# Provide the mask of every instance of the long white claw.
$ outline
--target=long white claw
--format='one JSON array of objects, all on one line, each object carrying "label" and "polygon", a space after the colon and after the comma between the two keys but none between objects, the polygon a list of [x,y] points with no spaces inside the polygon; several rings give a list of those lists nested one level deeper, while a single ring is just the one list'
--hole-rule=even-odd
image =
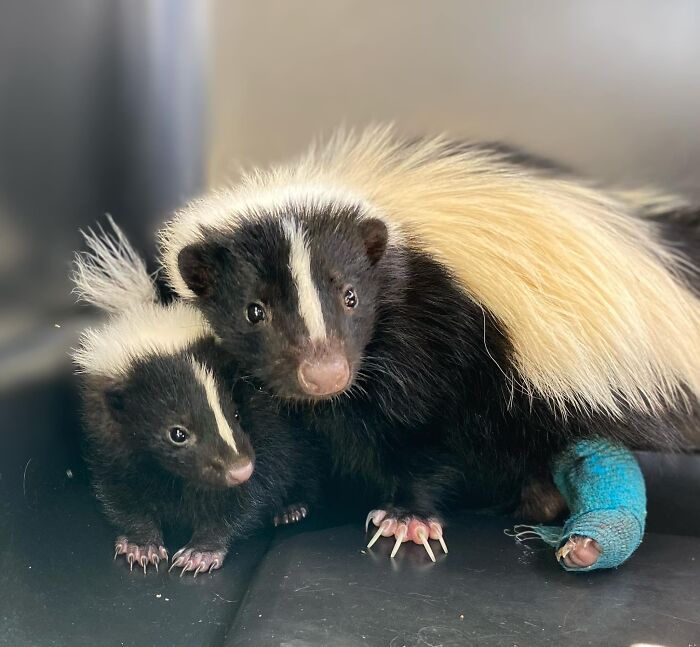
[{"label": "long white claw", "polygon": [[389,558],[394,558],[404,540],[407,533],[407,530],[405,526],[402,526],[396,533],[396,541],[392,551]]},{"label": "long white claw", "polygon": [[366,519],[365,526],[365,532],[367,532],[369,525],[370,520],[377,526],[384,520],[388,513],[384,510],[378,509],[374,509],[369,512]]},{"label": "long white claw", "polygon": [[449,553],[443,537],[443,532],[440,524],[436,521],[429,521],[429,527],[432,534],[433,532],[433,536],[436,536],[445,554]]},{"label": "long white claw", "polygon": [[427,538],[424,538],[422,542],[432,562],[436,562],[435,556],[428,542]]},{"label": "long white claw", "polygon": [[428,537],[425,531],[421,530],[417,530],[417,535],[429,556],[432,562],[436,562],[435,556],[431,547],[428,541]]},{"label": "long white claw", "polygon": [[205,566],[202,562],[197,568],[194,573],[194,578],[196,578],[198,573],[204,570],[204,566]]},{"label": "long white claw", "polygon": [[186,572],[190,570],[193,563],[192,560],[188,560],[186,564],[182,567],[182,570],[179,577],[182,578],[185,573]]},{"label": "long white claw", "polygon": [[368,514],[366,518],[365,527],[365,532],[369,531],[368,530],[369,525],[370,521],[375,513],[378,511],[376,510],[371,510]]},{"label": "long white claw", "polygon": [[381,535],[385,527],[385,522],[383,522],[380,526],[367,545],[367,548],[371,548],[374,545]]}]

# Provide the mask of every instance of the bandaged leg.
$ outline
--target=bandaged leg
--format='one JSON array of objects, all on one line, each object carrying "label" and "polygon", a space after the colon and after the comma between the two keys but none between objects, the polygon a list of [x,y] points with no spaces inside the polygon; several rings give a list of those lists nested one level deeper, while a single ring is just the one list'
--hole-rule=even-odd
[{"label": "bandaged leg", "polygon": [[524,539],[536,536],[556,548],[556,557],[566,571],[587,571],[605,568],[615,568],[628,559],[640,544],[643,536],[646,513],[646,497],[644,481],[636,459],[630,451],[623,447],[604,440],[584,440],[575,443],[555,458],[552,467],[554,481],[567,503],[571,515],[563,527],[543,526],[519,526],[515,538]]}]

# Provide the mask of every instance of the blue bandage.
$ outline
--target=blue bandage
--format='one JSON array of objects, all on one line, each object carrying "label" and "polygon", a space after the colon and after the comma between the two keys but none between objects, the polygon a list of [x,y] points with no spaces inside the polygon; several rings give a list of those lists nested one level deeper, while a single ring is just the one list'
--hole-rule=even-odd
[{"label": "blue bandage", "polygon": [[602,554],[593,565],[583,568],[567,567],[560,559],[560,563],[565,570],[586,571],[617,567],[630,557],[640,544],[643,536],[646,516],[646,496],[644,480],[638,464],[632,453],[624,447],[604,440],[595,439],[578,441],[555,458],[552,467],[554,482],[565,499],[571,515],[563,527],[535,526],[530,529],[542,539],[559,550],[573,534],[593,538],[602,549]]}]

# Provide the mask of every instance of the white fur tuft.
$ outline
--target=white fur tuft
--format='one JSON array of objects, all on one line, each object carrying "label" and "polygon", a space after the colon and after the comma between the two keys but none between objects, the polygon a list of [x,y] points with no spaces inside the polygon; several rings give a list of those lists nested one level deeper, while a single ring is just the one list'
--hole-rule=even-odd
[{"label": "white fur tuft", "polygon": [[118,379],[127,376],[136,361],[149,357],[172,355],[185,350],[205,337],[213,336],[213,332],[197,309],[181,302],[175,302],[167,306],[144,303],[121,315],[112,315],[105,325],[98,328],[87,328],[81,335],[78,349],[73,349],[72,356],[79,373]]},{"label": "white fur tuft", "polygon": [[73,272],[71,278],[75,285],[74,292],[80,300],[90,303],[107,312],[120,313],[136,308],[144,304],[158,302],[158,297],[152,277],[148,274],[144,260],[138,255],[114,220],[108,215],[108,220],[113,233],[107,233],[99,224],[97,233],[91,229],[86,232],[82,232],[89,251],[76,253]]},{"label": "white fur tuft", "polygon": [[281,214],[290,200],[303,207],[321,203],[362,205],[362,211],[384,219],[390,230],[390,242],[400,244],[404,233],[448,267],[471,296],[497,317],[508,334],[513,350],[513,365],[528,392],[545,398],[561,411],[598,409],[619,415],[621,402],[641,411],[656,411],[679,403],[688,392],[693,399],[700,397],[700,302],[680,277],[682,260],[657,240],[652,225],[639,215],[657,213],[682,202],[653,192],[606,192],[569,178],[543,174],[513,165],[498,152],[470,147],[456,152],[443,137],[411,143],[395,137],[391,128],[372,128],[358,135],[339,133],[325,146],[315,147],[295,164],[245,176],[240,187],[203,197],[176,215],[161,234],[162,260],[169,280],[180,296],[193,297],[179,274],[176,257],[184,246],[204,239],[206,228],[227,232],[258,210]]}]

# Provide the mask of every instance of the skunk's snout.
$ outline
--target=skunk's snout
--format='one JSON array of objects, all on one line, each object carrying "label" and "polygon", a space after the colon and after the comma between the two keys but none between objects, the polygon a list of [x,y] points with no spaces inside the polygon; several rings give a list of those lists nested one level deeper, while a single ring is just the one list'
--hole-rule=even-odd
[{"label": "skunk's snout", "polygon": [[323,355],[317,358],[304,359],[298,367],[298,379],[300,386],[305,393],[317,397],[329,396],[343,391],[348,385],[350,381],[350,368],[346,356],[340,352]]},{"label": "skunk's snout", "polygon": [[254,469],[253,462],[247,459],[244,463],[228,469],[225,474],[226,483],[230,486],[236,486],[248,480],[253,473]]}]

